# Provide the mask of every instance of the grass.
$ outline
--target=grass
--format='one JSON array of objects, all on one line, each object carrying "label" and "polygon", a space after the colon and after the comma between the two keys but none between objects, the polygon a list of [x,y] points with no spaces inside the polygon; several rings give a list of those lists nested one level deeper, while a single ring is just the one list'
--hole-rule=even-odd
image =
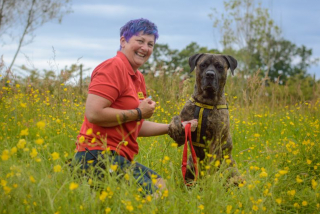
[{"label": "grass", "polygon": [[[65,162],[74,156],[75,140],[83,120],[85,95],[80,96],[76,88],[62,84],[56,86],[54,91],[49,91],[45,88],[28,85],[18,85],[12,81],[1,85],[0,98],[0,141],[2,146],[0,150],[0,213],[320,213],[320,165],[319,138],[320,100],[317,96],[319,88],[313,87],[314,96],[307,101],[301,92],[299,96],[286,92],[287,88],[277,85],[263,86],[262,82],[254,77],[246,81],[236,77],[229,79],[226,88],[227,97],[230,109],[231,130],[234,145],[233,156],[245,181],[237,187],[227,187],[224,161],[215,174],[208,175],[201,179],[195,187],[189,189],[184,186],[181,171],[182,147],[178,147],[168,136],[139,138],[140,152],[135,160],[153,169],[166,179],[168,190],[158,199],[154,199],[150,196],[143,197],[139,186],[135,185],[131,175],[126,175],[118,177],[107,174],[105,180],[99,181],[94,177],[79,177]],[[158,122],[169,123],[173,115],[178,115],[193,88],[193,78],[182,83],[178,78],[169,78],[165,76],[154,79],[150,76],[146,76],[148,92],[158,104],[152,120]],[[102,189],[93,188],[99,185]]]}]

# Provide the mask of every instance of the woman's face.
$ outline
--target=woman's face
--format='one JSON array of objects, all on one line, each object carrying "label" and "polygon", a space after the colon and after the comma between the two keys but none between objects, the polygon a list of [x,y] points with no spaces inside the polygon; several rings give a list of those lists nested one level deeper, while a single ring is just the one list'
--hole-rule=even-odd
[{"label": "woman's face", "polygon": [[143,32],[139,32],[138,36],[134,35],[130,38],[128,42],[127,42],[123,36],[120,38],[121,50],[126,56],[132,67],[134,71],[135,71],[146,62],[149,58],[153,51],[154,45],[155,36],[151,35],[143,34]]}]

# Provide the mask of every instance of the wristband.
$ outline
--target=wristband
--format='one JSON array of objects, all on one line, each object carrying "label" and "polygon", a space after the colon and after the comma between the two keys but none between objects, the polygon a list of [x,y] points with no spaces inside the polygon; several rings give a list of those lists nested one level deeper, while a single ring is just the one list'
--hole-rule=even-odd
[{"label": "wristband", "polygon": [[142,114],[140,108],[136,108],[136,109],[138,113],[138,117],[137,121],[140,121],[142,118]]}]

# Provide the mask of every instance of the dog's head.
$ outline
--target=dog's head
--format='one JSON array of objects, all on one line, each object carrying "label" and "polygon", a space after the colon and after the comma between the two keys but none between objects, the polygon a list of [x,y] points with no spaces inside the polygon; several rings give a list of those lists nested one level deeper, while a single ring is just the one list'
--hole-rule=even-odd
[{"label": "dog's head", "polygon": [[195,54],[189,58],[189,64],[191,69],[190,72],[192,72],[196,67],[196,76],[197,86],[203,91],[211,94],[215,94],[224,87],[227,77],[227,72],[230,68],[232,75],[234,75],[234,70],[237,66],[237,60],[230,55],[212,54]]}]

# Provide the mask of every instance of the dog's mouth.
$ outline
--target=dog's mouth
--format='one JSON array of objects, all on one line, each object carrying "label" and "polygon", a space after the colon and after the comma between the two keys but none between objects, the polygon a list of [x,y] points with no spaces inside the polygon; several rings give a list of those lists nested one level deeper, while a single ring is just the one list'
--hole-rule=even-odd
[{"label": "dog's mouth", "polygon": [[203,85],[202,89],[209,92],[215,92],[217,91],[219,86],[218,79],[205,79]]}]

